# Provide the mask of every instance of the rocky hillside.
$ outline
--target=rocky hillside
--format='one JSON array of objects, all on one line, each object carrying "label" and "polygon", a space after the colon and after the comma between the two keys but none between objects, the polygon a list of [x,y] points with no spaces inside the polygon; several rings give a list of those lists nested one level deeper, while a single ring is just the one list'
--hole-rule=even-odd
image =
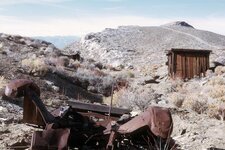
[{"label": "rocky hillside", "polygon": [[141,27],[139,26],[122,26],[115,29],[107,28],[101,32],[88,34],[81,39],[79,43],[75,43],[66,48],[65,50],[81,50],[81,53],[84,57],[96,59],[102,62],[116,66],[124,65],[125,66],[129,66],[140,67],[148,65],[156,65],[165,64],[166,59],[165,50],[173,48],[187,48],[204,49],[208,49],[213,50],[212,58],[215,58],[216,54],[221,53],[220,49],[225,49],[225,36],[206,31],[196,29],[192,26],[185,22],[175,22],[164,25],[158,26]]},{"label": "rocky hillside", "polygon": [[21,144],[26,147],[25,145],[30,145],[31,136],[30,132],[34,130],[34,128],[29,127],[22,123],[23,105],[22,99],[9,99],[3,95],[6,84],[15,79],[29,79],[37,83],[41,90],[41,98],[50,111],[51,111],[60,106],[65,105],[68,99],[77,99],[88,102],[103,102],[103,96],[111,96],[112,84],[121,85],[114,88],[115,90],[125,86],[127,81],[121,77],[117,76],[113,76],[102,70],[104,67],[105,71],[107,68],[101,64],[91,60],[85,60],[78,54],[72,55],[64,54],[51,43],[44,41],[16,35],[10,35],[1,33],[0,36],[0,107],[0,149],[14,149],[9,147],[13,146],[18,146]]},{"label": "rocky hillside", "polygon": [[[90,94],[93,93],[100,93],[109,96],[111,89],[111,85],[114,81],[117,82],[127,82],[119,77],[113,77],[102,71],[103,67],[107,69],[105,66],[92,60],[85,60],[81,58],[79,54],[71,55],[63,53],[52,44],[48,42],[25,37],[4,34],[0,34],[0,57],[2,61],[0,63],[0,77],[3,77],[8,80],[13,79],[21,78],[26,75],[26,78],[32,78],[36,77],[38,81],[49,80],[52,82],[57,82],[58,86],[60,85],[67,94],[74,98],[78,97],[85,97],[89,99],[102,100],[102,95]],[[73,92],[73,88],[75,88],[77,92]],[[92,91],[89,93],[84,91]],[[73,83],[74,85],[70,84]]]},{"label": "rocky hillside", "polygon": [[[82,38],[79,42],[76,42],[63,50],[58,49],[52,44],[48,42],[25,37],[4,34],[0,34],[0,133],[0,149],[9,149],[13,147],[24,146],[30,146],[31,134],[36,128],[30,127],[22,123],[22,116],[23,112],[21,99],[8,99],[1,94],[4,90],[5,86],[10,80],[22,78],[33,80],[42,89],[41,98],[50,111],[62,105],[66,105],[66,101],[77,99],[89,102],[98,102],[109,104],[113,88],[113,105],[132,109],[134,114],[144,110],[150,105],[156,105],[170,108],[174,123],[173,137],[180,146],[181,149],[188,150],[196,149],[199,150],[210,148],[225,148],[225,143],[224,130],[225,126],[224,122],[225,118],[224,114],[225,108],[225,66],[219,66],[215,68],[215,72],[208,70],[205,77],[200,79],[198,78],[184,82],[180,80],[168,80],[167,76],[166,55],[165,50],[172,48],[194,48],[209,49],[213,50],[210,60],[212,61],[216,60],[218,64],[225,65],[225,53],[222,52],[225,47],[225,36],[206,31],[198,30],[192,26],[184,22],[177,22],[155,27],[140,27],[136,26],[120,27],[117,29],[107,29],[98,33],[91,33]],[[219,59],[216,55],[220,55]]]}]

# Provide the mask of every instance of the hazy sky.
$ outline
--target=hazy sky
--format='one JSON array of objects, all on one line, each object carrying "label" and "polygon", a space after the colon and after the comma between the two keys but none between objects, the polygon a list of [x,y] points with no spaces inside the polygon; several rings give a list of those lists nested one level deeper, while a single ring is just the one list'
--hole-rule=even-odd
[{"label": "hazy sky", "polygon": [[90,32],[95,32],[103,30],[105,28],[116,28],[117,26],[124,25],[156,26],[178,20],[185,21],[197,28],[214,32],[225,35],[225,0],[0,0],[0,32],[12,34],[18,34],[26,36],[64,35],[83,35]]}]

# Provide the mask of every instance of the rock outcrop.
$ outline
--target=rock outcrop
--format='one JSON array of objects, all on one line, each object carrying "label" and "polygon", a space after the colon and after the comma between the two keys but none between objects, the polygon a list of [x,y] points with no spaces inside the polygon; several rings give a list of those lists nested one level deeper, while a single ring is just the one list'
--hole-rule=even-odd
[{"label": "rock outcrop", "polygon": [[11,57],[17,56],[18,60],[21,56],[22,57],[24,58],[29,57],[34,54],[39,55],[47,55],[59,52],[59,51],[54,45],[49,42],[36,39],[33,39],[28,37],[24,37],[17,35],[9,35],[1,33],[0,34],[0,52]]},{"label": "rock outcrop", "polygon": [[184,21],[177,21],[170,23],[169,23],[161,26],[177,26],[186,27],[195,28],[193,26],[189,24]]}]

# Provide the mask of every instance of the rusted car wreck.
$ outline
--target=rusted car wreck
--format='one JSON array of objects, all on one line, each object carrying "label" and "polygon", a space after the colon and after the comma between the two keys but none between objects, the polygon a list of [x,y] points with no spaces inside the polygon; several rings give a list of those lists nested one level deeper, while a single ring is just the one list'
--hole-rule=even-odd
[{"label": "rusted car wreck", "polygon": [[35,131],[32,136],[30,149],[39,150],[56,149],[60,150],[69,149],[174,149],[174,142],[170,136],[173,128],[173,124],[171,115],[169,109],[153,106],[148,108],[146,111],[135,117],[129,117],[129,110],[111,107],[103,105],[99,105],[79,102],[80,101],[69,101],[67,107],[61,107],[50,113],[46,108],[40,97],[40,90],[38,86],[30,80],[23,79],[19,79],[10,82],[6,87],[5,91],[5,95],[12,98],[19,97],[24,97],[23,108],[24,108],[23,115],[23,119],[24,123],[36,125],[41,128],[43,128],[43,131]]}]

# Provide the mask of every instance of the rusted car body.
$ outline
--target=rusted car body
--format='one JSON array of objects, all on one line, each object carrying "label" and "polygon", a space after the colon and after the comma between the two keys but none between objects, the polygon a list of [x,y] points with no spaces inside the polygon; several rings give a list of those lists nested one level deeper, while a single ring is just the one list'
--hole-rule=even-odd
[{"label": "rusted car body", "polygon": [[[19,79],[10,82],[6,87],[5,95],[9,97],[24,97],[24,109],[23,118],[25,123],[32,124],[44,127],[44,131],[35,131],[32,136],[31,145],[31,149],[40,150],[56,149],[61,150],[70,148],[85,149],[146,149],[173,148],[174,143],[170,136],[172,132],[173,124],[171,115],[169,109],[153,106],[149,107],[146,111],[135,117],[121,117],[125,114],[129,114],[129,110],[125,109],[116,108],[109,108],[109,106],[101,105],[89,104],[76,101],[68,101],[69,107],[61,107],[50,113],[45,106],[40,98],[40,90],[38,86],[30,80]],[[110,116],[108,113],[110,109]]]}]

